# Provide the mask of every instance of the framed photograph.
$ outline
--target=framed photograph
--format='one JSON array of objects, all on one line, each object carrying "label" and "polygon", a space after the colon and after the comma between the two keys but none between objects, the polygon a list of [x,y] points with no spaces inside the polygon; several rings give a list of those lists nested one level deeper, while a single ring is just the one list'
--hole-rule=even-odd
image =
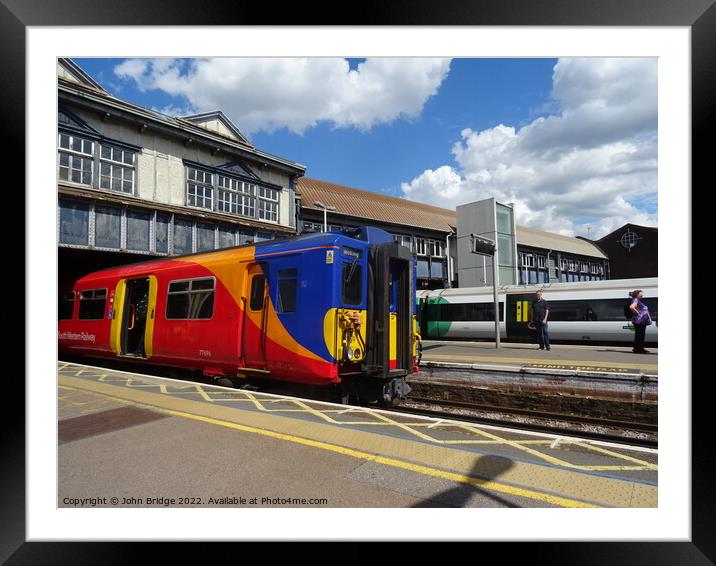
[{"label": "framed photograph", "polygon": [[[24,206],[26,223],[25,286],[25,389],[16,378],[8,383],[14,400],[25,399],[25,410],[6,420],[3,465],[5,523],[0,558],[9,564],[83,562],[117,563],[140,558],[138,545],[124,545],[121,541],[237,540],[284,541],[472,541],[527,542],[504,551],[552,563],[709,564],[716,562],[714,470],[706,408],[711,393],[705,379],[692,379],[691,225],[692,180],[703,176],[707,153],[706,124],[716,101],[716,11],[711,0],[690,0],[677,6],[667,2],[502,2],[426,2],[361,5],[356,21],[309,25],[311,10],[304,5],[277,9],[276,21],[268,21],[259,6],[201,6],[187,2],[173,3],[170,9],[158,2],[91,5],[73,0],[55,5],[32,1],[0,0],[6,98],[3,105],[9,160],[26,164],[10,193]],[[173,95],[189,92],[186,60],[209,58],[348,58],[353,66],[370,59],[436,60],[599,59],[653,61],[658,69],[658,136],[649,145],[646,158],[658,159],[659,272],[662,394],[659,422],[658,504],[648,509],[280,509],[70,509],[58,505],[57,349],[56,286],[59,211],[57,197],[58,175],[58,62],[94,83],[98,76],[82,68],[82,61],[117,60],[103,77],[118,99],[122,89],[163,94],[141,105],[149,112],[190,115],[246,143],[245,129],[260,131],[249,112],[239,121],[199,104],[177,109]],[[201,251],[202,242],[241,245],[268,238],[259,223],[251,235],[218,229],[203,233],[201,224],[167,224],[164,240],[157,213],[145,219],[140,212],[115,217],[100,204],[87,231],[96,249],[145,248],[155,254],[181,248],[185,229],[189,253]],[[271,221],[280,236],[285,211],[276,195],[281,183],[253,186],[249,171],[236,169],[226,179],[186,158],[187,175],[181,180],[195,209],[250,211],[251,219]],[[66,176],[79,175],[76,190],[86,169],[103,173],[92,180],[128,197],[136,185],[134,146],[77,148],[68,136]],[[261,127],[303,132],[319,123],[338,129],[343,119],[359,131],[384,118],[369,104],[360,108],[368,118],[329,118],[314,109]],[[453,176],[482,173],[448,167],[450,154],[425,157],[425,167],[404,181],[394,196],[441,195],[438,184],[427,191],[428,180],[449,169]],[[468,124],[458,124],[452,156],[479,142]],[[195,282],[169,290],[181,299],[215,290]],[[311,220],[318,231],[330,231],[327,206],[322,203]],[[536,107],[529,121],[548,120],[565,110]],[[165,73],[143,61],[181,61]],[[419,244],[441,257],[443,243],[427,241]],[[67,112],[68,132],[78,128],[82,117]],[[421,111],[385,110],[418,121]],[[574,80],[572,94],[596,86]],[[552,65],[555,82],[572,72]],[[283,288],[293,289],[289,271],[284,269]],[[640,108],[630,107],[622,122],[634,119]],[[598,274],[600,266],[579,266],[585,274]],[[300,168],[276,158],[277,168]],[[180,312],[175,319],[190,318],[190,305]],[[320,532],[310,530],[316,520],[326,525]],[[107,226],[119,226],[115,243]],[[561,266],[549,258],[550,275]],[[450,272],[450,261],[434,273]],[[433,263],[426,264],[427,277],[433,277]],[[133,238],[128,225],[144,235]],[[414,90],[428,87],[416,80]],[[282,308],[296,308],[290,300]],[[316,82],[314,89],[330,88]]]}]

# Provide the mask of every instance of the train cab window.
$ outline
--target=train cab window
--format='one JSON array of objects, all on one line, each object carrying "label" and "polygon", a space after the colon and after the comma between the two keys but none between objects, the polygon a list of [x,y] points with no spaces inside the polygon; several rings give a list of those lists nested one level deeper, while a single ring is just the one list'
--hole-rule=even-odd
[{"label": "train cab window", "polygon": [[258,311],[263,309],[264,299],[265,275],[256,275],[252,278],[250,297],[250,309],[254,311]]},{"label": "train cab window", "polygon": [[107,289],[94,289],[90,290],[85,290],[80,292],[79,320],[100,320],[104,318],[105,305],[106,303]]},{"label": "train cab window", "polygon": [[362,273],[362,266],[353,260],[353,262],[343,262],[342,281],[342,300],[345,305],[356,306],[362,303],[363,278]]},{"label": "train cab window", "polygon": [[215,284],[214,277],[170,282],[167,297],[166,318],[175,320],[198,319],[211,319],[213,315]]},{"label": "train cab window", "polygon": [[59,297],[58,306],[58,320],[68,320],[72,319],[73,315],[75,294],[74,291],[69,291],[71,292],[64,293]]},{"label": "train cab window", "polygon": [[290,313],[295,312],[296,308],[297,282],[297,268],[279,270],[278,275],[278,292],[277,309],[279,313]]}]

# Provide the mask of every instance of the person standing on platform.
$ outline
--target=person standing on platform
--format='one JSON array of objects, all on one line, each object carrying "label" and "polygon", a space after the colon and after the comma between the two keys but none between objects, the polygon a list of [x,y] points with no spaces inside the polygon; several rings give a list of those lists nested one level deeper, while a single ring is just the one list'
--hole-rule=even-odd
[{"label": "person standing on platform", "polygon": [[536,298],[532,303],[532,320],[538,335],[539,345],[539,350],[550,350],[548,327],[549,306],[546,300],[544,300],[542,290],[538,290],[536,293]]},{"label": "person standing on platform", "polygon": [[643,290],[635,290],[630,294],[632,298],[632,302],[629,308],[633,312],[632,320],[635,330],[635,337],[633,349],[633,353],[649,353],[649,351],[644,349],[646,327],[652,323],[648,307],[643,301]]}]

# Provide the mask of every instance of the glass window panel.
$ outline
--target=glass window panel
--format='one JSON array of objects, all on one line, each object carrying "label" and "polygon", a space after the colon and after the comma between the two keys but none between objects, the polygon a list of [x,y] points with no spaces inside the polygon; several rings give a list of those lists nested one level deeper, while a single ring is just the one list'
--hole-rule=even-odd
[{"label": "glass window panel", "polygon": [[256,311],[263,309],[264,297],[264,293],[265,275],[255,275],[252,280],[250,300],[250,309]]},{"label": "glass window panel", "polygon": [[189,317],[193,319],[210,319],[213,314],[214,292],[213,290],[209,292],[195,293],[191,293],[191,303]]},{"label": "glass window panel", "polygon": [[60,233],[59,238],[61,243],[67,244],[84,245],[88,245],[89,204],[85,203],[81,203],[70,201],[60,200]]},{"label": "glass window panel", "polygon": [[171,282],[169,288],[170,293],[174,292],[189,291],[190,287],[190,281],[180,281],[176,282]]},{"label": "glass window panel", "polygon": [[82,178],[81,182],[86,185],[91,185],[92,181],[92,170],[91,161],[82,159],[84,163],[83,165]]},{"label": "glass window panel", "polygon": [[127,210],[127,249],[141,251],[149,251],[150,225],[151,216],[149,212]]},{"label": "glass window panel", "polygon": [[187,221],[176,219],[174,225],[174,246],[173,251],[175,255],[192,253],[192,223]]},{"label": "glass window panel", "polygon": [[508,267],[499,267],[499,282],[498,280],[499,285],[512,285],[516,283],[514,280],[514,273],[512,268]]},{"label": "glass window panel", "polygon": [[296,308],[297,278],[290,278],[288,279],[279,279],[278,284],[278,311],[284,313],[295,312]]},{"label": "glass window panel", "polygon": [[202,290],[210,290],[214,288],[214,279],[210,278],[204,279],[191,280],[191,291]]},{"label": "glass window panel", "polygon": [[213,227],[202,224],[197,224],[197,251],[206,251],[215,249],[214,242],[215,231]]},{"label": "glass window panel", "polygon": [[101,290],[94,290],[84,291],[80,293],[79,319],[86,320],[99,320],[104,318],[105,305],[106,301],[106,289]]},{"label": "glass window panel", "polygon": [[348,263],[343,263],[343,274],[342,278],[343,284],[342,298],[345,305],[360,305],[362,301],[363,275],[362,266],[354,262]]},{"label": "glass window panel", "polygon": [[430,274],[431,278],[440,278],[440,279],[444,277],[444,262],[437,260],[432,260],[430,267]]},{"label": "glass window panel", "polygon": [[499,265],[506,266],[510,266],[514,265],[513,244],[512,237],[498,234],[498,257]]},{"label": "glass window panel", "polygon": [[231,247],[235,245],[234,233],[229,229],[223,229],[219,228],[219,247],[224,248]]},{"label": "glass window panel", "polygon": [[121,213],[119,209],[112,207],[96,206],[95,211],[95,246],[100,247],[114,248],[117,249],[120,247],[120,239],[121,235],[120,228]]},{"label": "glass window panel", "polygon": [[161,253],[168,253],[168,229],[170,218],[168,214],[157,213],[155,228],[155,251]]},{"label": "glass window panel", "polygon": [[166,319],[184,319],[188,318],[189,306],[189,293],[178,293],[176,294],[169,294],[167,298]]},{"label": "glass window panel", "polygon": [[505,234],[512,234],[512,212],[508,207],[497,205],[496,210],[497,232]]},{"label": "glass window panel", "polygon": [[427,260],[417,260],[417,278],[429,278],[429,265]]}]

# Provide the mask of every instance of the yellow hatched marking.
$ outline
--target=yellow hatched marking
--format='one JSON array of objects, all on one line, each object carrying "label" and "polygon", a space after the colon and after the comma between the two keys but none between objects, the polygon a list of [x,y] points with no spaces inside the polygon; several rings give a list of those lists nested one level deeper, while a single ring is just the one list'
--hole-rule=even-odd
[{"label": "yellow hatched marking", "polygon": [[[319,410],[300,400],[294,399],[284,399],[258,398],[249,391],[235,391],[245,398],[212,398],[198,383],[191,386],[207,402],[250,402],[259,410],[268,413],[309,413],[333,425],[352,426],[398,427],[417,437],[435,444],[448,446],[453,445],[507,445],[530,454],[549,463],[566,468],[585,471],[598,471],[619,470],[623,471],[646,470],[659,470],[657,465],[590,444],[564,439],[558,439],[563,443],[567,443],[586,448],[619,459],[637,464],[637,466],[614,466],[610,465],[596,466],[576,465],[561,459],[530,448],[529,445],[546,445],[554,442],[550,440],[509,440],[471,425],[440,421],[431,423],[403,423],[390,418],[380,413],[361,408],[335,409]],[[437,428],[440,427],[451,427],[464,430],[480,438],[447,440],[436,438],[421,432],[415,428]],[[134,384],[135,379],[129,376],[124,382],[129,387],[158,387],[162,393],[171,395],[194,394],[194,391],[180,391],[168,392],[165,384]],[[349,412],[364,414],[379,421],[339,421],[332,418],[327,413],[345,414]],[[299,409],[268,409],[263,403],[273,404],[279,402],[294,403]],[[100,374],[99,381],[104,382],[109,374]]]},{"label": "yellow hatched marking", "polygon": [[[329,416],[299,400],[295,399],[292,399],[293,403],[309,412],[309,413],[322,419],[332,424],[342,424]],[[279,409],[277,412],[281,412]]]},{"label": "yellow hatched marking", "polygon": [[268,408],[267,410],[258,399],[252,394],[248,392],[243,392],[250,401],[252,401],[258,410],[268,412]]},{"label": "yellow hatched marking", "polygon": [[[499,437],[481,429],[473,429],[474,431],[483,436],[485,436],[494,440],[501,440],[504,444],[509,445],[553,464],[560,466],[573,467],[571,468],[578,467],[562,460],[549,455],[519,444],[518,442]],[[466,425],[464,428],[469,429]]]},{"label": "yellow hatched marking", "polygon": [[411,428],[408,426],[393,420],[385,416],[380,413],[373,413],[373,416],[382,420],[386,422],[391,423],[400,428],[418,437],[431,442],[442,443],[431,436],[421,433],[421,432]]},{"label": "yellow hatched marking", "polygon": [[632,462],[644,467],[639,469],[657,470],[659,465],[626,455],[618,453],[603,447],[584,443],[577,441],[564,441],[563,442],[575,445],[620,459]]}]

